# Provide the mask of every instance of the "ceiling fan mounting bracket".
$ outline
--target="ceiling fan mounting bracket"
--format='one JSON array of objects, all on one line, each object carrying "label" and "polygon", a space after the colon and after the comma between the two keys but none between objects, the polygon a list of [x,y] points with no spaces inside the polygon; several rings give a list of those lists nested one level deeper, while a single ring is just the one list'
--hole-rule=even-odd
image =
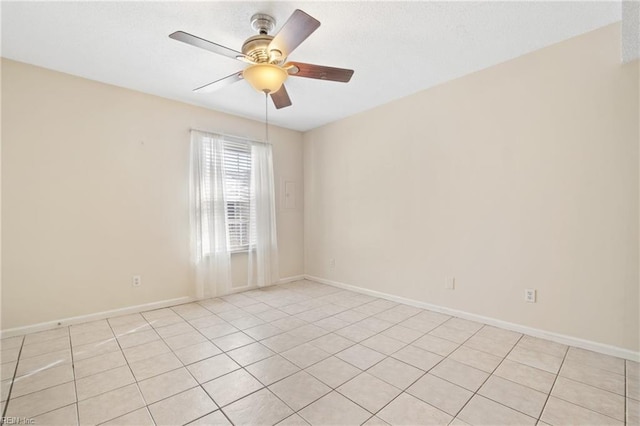
[{"label": "ceiling fan mounting bracket", "polygon": [[252,28],[260,34],[265,35],[271,32],[275,26],[276,20],[271,16],[266,14],[260,13],[256,13],[251,18],[251,24]]}]

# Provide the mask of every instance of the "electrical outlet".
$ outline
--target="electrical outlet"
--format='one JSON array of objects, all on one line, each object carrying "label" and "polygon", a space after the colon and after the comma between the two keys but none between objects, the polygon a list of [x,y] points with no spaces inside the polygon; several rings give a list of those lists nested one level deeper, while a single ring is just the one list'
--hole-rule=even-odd
[{"label": "electrical outlet", "polygon": [[525,289],[525,301],[529,303],[536,303],[536,290],[534,289]]},{"label": "electrical outlet", "polygon": [[445,284],[445,288],[447,289],[454,290],[455,288],[455,277],[448,277],[446,280]]},{"label": "electrical outlet", "polygon": [[139,287],[141,284],[141,276],[139,275],[135,275],[133,276],[132,277],[132,287]]},{"label": "electrical outlet", "polygon": [[330,259],[329,265],[331,269],[335,269],[336,263],[335,259],[331,258],[333,259]]}]

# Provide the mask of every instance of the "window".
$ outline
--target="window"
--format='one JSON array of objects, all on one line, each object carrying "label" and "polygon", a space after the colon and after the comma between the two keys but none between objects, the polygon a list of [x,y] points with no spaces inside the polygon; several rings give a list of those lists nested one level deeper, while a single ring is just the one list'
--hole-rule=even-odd
[{"label": "window", "polygon": [[248,143],[231,141],[224,141],[224,159],[223,163],[224,173],[224,181],[226,197],[226,208],[230,250],[235,251],[247,249],[250,243],[250,236],[254,234],[250,232],[250,189],[251,167],[251,147]]},{"label": "window", "polygon": [[[226,221],[226,229],[228,236],[228,250],[233,252],[247,250],[250,244],[255,242],[255,233],[250,231],[250,212],[251,204],[250,200],[251,158],[251,144],[242,140],[231,140],[225,139],[222,143],[222,151],[216,151],[212,145],[208,143],[203,144],[203,150],[204,160],[210,167],[204,167],[204,181],[205,189],[203,198],[202,209],[205,210],[203,217],[209,217],[213,215],[215,191],[211,188],[212,176],[216,167],[221,169],[222,182],[225,202]],[[209,254],[211,246],[209,239],[210,234],[209,229],[210,224],[209,220],[203,220],[203,254]]]},{"label": "window", "polygon": [[191,256],[195,270],[196,286],[198,297],[208,297],[229,292],[232,287],[231,252],[248,252],[247,285],[264,286],[278,281],[278,252],[276,226],[272,145],[231,136],[205,132],[191,129],[191,152],[189,168],[189,212]]}]

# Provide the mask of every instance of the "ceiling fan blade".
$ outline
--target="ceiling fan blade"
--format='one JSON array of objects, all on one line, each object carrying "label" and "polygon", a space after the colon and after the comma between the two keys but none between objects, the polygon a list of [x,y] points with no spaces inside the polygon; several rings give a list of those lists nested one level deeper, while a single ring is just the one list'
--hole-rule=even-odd
[{"label": "ceiling fan blade", "polygon": [[195,89],[192,91],[199,93],[206,93],[211,92],[230,85],[239,81],[243,79],[241,70],[240,72],[235,73],[223,78]]},{"label": "ceiling fan blade", "polygon": [[240,52],[234,50],[182,31],[177,31],[169,35],[169,37],[175,40],[216,53],[234,59],[242,60],[245,55]]},{"label": "ceiling fan blade", "polygon": [[279,50],[285,58],[296,48],[311,34],[320,26],[320,22],[303,11],[296,9],[270,43],[268,50]]},{"label": "ceiling fan blade", "polygon": [[296,62],[290,62],[284,65],[287,67],[292,66],[287,72],[292,76],[302,77],[341,82],[349,82],[354,72],[353,70],[316,65]]},{"label": "ceiling fan blade", "polygon": [[282,85],[280,89],[276,92],[271,94],[271,98],[273,102],[277,109],[284,108],[293,105],[284,85]]}]

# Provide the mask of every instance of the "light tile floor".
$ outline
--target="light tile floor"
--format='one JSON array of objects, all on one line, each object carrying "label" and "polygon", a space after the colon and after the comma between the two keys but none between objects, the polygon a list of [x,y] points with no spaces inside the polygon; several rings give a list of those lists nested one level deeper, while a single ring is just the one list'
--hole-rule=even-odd
[{"label": "light tile floor", "polygon": [[1,340],[1,397],[4,416],[33,419],[35,424],[192,425],[386,425],[568,425],[640,425],[640,369],[638,363],[575,348],[501,329],[308,281],[297,282],[218,298]]}]

